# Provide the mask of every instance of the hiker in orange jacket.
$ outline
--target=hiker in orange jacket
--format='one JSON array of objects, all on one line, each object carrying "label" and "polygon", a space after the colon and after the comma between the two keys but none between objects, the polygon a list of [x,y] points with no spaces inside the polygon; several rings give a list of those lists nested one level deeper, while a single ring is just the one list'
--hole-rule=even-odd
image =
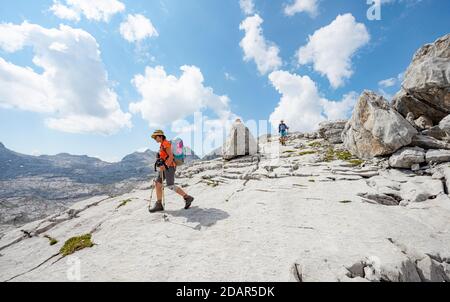
[{"label": "hiker in orange jacket", "polygon": [[176,164],[174,160],[171,143],[167,140],[165,135],[162,130],[156,130],[152,135],[153,139],[160,144],[160,148],[156,165],[160,171],[159,175],[156,181],[156,187],[157,201],[154,207],[149,211],[152,213],[157,212],[164,211],[164,207],[162,203],[163,192],[162,191],[162,185],[164,178],[166,181],[167,187],[171,190],[175,192],[184,198],[185,204],[185,209],[189,209],[194,199],[194,198],[186,193],[179,187],[175,185],[175,180]]}]

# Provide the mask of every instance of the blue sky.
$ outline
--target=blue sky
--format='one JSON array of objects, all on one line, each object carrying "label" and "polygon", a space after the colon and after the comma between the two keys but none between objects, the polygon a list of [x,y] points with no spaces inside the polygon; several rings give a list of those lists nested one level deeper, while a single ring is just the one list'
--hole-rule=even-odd
[{"label": "blue sky", "polygon": [[[381,6],[381,20],[368,21],[366,0],[337,1],[321,0],[296,0],[304,5],[295,11],[294,0],[253,0],[253,10],[245,12],[238,1],[200,0],[99,0],[99,7],[89,8],[82,0],[79,7],[66,1],[2,1],[0,8],[0,70],[0,139],[9,149],[28,154],[55,154],[63,152],[96,156],[109,161],[119,160],[127,154],[147,148],[156,149],[157,145],[148,138],[153,129],[162,127],[170,137],[175,136],[172,121],[182,119],[192,124],[194,110],[199,108],[211,123],[240,116],[245,120],[271,120],[274,124],[282,117],[297,130],[310,130],[321,120],[333,117],[347,117],[358,95],[365,89],[375,90],[389,98],[399,89],[401,75],[407,68],[415,51],[421,46],[450,32],[450,2],[439,0],[391,0]],[[128,27],[128,41],[121,27],[130,20],[129,16],[143,16],[149,23],[136,23],[143,19],[133,18],[135,27]],[[70,44],[79,33],[61,28],[61,24],[83,31],[80,46]],[[64,81],[58,76],[46,75],[54,69],[74,75]],[[69,17],[55,8],[55,4],[66,7],[73,15]],[[59,47],[68,56],[63,59],[54,50]],[[141,86],[132,81],[138,75],[142,76]],[[33,58],[40,56],[46,62],[37,64]],[[96,54],[96,47],[100,52],[97,59],[85,59]],[[329,45],[337,53],[329,58]],[[289,15],[286,9],[290,4],[293,9]],[[344,77],[346,67],[352,74]],[[26,68],[33,71],[28,79]],[[189,66],[184,72],[179,69],[183,66]],[[110,1],[112,6],[100,5]],[[162,103],[166,108],[158,110]]]}]

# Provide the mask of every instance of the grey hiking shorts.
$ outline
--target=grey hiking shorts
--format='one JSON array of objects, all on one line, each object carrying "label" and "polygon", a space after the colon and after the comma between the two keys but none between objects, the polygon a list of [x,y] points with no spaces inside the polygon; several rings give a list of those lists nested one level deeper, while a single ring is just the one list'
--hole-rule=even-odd
[{"label": "grey hiking shorts", "polygon": [[[166,185],[169,186],[167,187],[175,185],[175,177],[176,167],[169,167],[168,169],[166,168],[163,173],[163,177],[166,181]],[[163,182],[163,180],[161,178],[161,173],[159,170],[158,175],[157,182],[162,184]]]}]

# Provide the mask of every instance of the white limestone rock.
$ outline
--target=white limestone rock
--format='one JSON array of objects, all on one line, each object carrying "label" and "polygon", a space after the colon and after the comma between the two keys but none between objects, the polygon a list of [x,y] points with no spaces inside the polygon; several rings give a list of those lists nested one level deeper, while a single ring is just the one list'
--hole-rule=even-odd
[{"label": "white limestone rock", "polygon": [[427,163],[439,163],[450,162],[450,150],[429,150],[426,154],[426,159]]},{"label": "white limestone rock", "polygon": [[440,38],[432,44],[427,44],[417,51],[411,64],[405,74],[405,78],[402,84],[402,89],[394,98],[393,103],[393,107],[405,117],[411,112],[417,117],[424,115],[432,119],[436,125],[445,117],[450,114],[450,34]]},{"label": "white limestone rock", "polygon": [[417,264],[417,268],[422,281],[427,282],[443,282],[448,281],[448,277],[446,275],[444,267],[441,264],[427,256],[423,259],[418,262]]},{"label": "white limestone rock", "polygon": [[347,124],[342,135],[342,139],[346,148],[355,155],[361,158],[365,159],[392,154],[402,147],[410,144],[413,137],[417,134],[417,130],[404,118],[398,113],[390,107],[385,99],[370,91],[364,91],[355,107],[352,118]]},{"label": "white limestone rock", "polygon": [[343,142],[342,139],[342,133],[348,121],[344,120],[339,120],[337,121],[330,121],[324,122],[319,125],[319,129],[318,132],[320,136],[328,141],[333,144],[339,144]]},{"label": "white limestone rock", "polygon": [[258,150],[258,146],[255,139],[249,130],[242,122],[239,118],[232,126],[230,133],[225,144],[224,145],[222,154],[224,159],[229,160],[240,156],[253,155],[257,154]]},{"label": "white limestone rock", "polygon": [[409,169],[414,165],[419,164],[419,165],[425,162],[425,151],[422,149],[417,147],[415,148],[408,148],[406,147],[401,149],[391,156],[389,160],[389,165],[394,168],[398,168]]}]

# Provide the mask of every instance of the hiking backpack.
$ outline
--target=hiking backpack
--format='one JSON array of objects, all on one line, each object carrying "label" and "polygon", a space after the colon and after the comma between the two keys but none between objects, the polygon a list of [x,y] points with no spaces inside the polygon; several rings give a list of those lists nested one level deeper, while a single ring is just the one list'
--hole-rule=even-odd
[{"label": "hiking backpack", "polygon": [[174,154],[174,160],[177,166],[180,166],[184,164],[186,156],[186,150],[185,150],[183,141],[181,138],[177,138],[171,141],[173,156]]}]

